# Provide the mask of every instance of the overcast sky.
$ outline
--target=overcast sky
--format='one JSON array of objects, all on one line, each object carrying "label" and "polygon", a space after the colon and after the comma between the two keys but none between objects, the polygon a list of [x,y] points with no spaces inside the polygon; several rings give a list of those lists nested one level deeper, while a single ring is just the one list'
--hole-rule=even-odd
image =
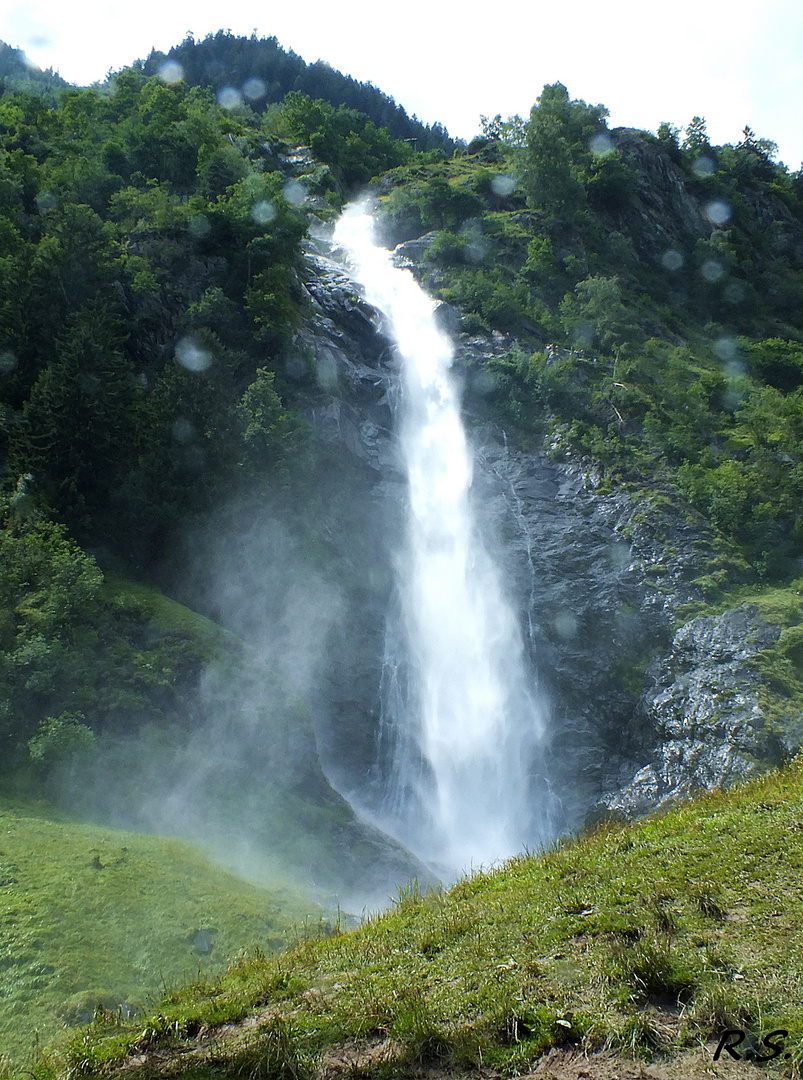
[{"label": "overcast sky", "polygon": [[453,136],[469,139],[480,129],[479,115],[526,115],[545,83],[563,81],[572,96],[608,106],[611,126],[626,125],[654,131],[663,120],[682,127],[695,115],[705,116],[712,143],[739,142],[744,125],[779,145],[779,158],[796,171],[803,161],[803,4],[798,0],[641,0],[473,0],[404,0],[398,3],[332,0],[136,0],[1,0],[0,39],[23,50],[41,67],[52,67],[70,81],[86,85],[157,49],[166,51],[190,30],[198,38],[222,28],[243,35],[276,36],[281,44],[311,62],[321,59],[362,81],[370,81],[425,122],[441,121]]}]

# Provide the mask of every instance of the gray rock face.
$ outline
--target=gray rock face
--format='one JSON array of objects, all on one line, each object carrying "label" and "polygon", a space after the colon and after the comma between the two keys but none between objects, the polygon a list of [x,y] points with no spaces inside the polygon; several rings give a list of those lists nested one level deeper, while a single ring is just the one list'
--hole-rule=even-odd
[{"label": "gray rock face", "polygon": [[760,620],[756,606],[743,605],[715,617],[696,618],[676,631],[669,654],[657,660],[650,670],[651,680],[637,706],[646,728],[658,737],[649,761],[621,790],[608,793],[602,802],[610,810],[630,816],[693,793],[697,789],[724,786],[781,762],[783,747],[777,733],[770,729],[760,702],[761,677],[749,663],[762,650],[774,644],[780,634],[777,627]]},{"label": "gray rock face", "polygon": [[[754,656],[778,637],[778,629],[761,621],[755,609],[743,606],[715,618],[696,619],[672,633],[678,607],[698,595],[694,580],[707,573],[722,544],[702,518],[657,486],[640,499],[624,491],[606,492],[594,464],[571,457],[560,446],[525,454],[508,445],[503,431],[486,424],[469,430],[475,449],[474,499],[487,545],[497,556],[525,640],[533,676],[548,706],[551,735],[544,767],[563,803],[564,827],[574,827],[599,814],[637,814],[700,788],[727,784],[781,758],[780,741],[768,728],[759,701],[760,675],[750,666]],[[397,364],[376,318],[337,265],[317,255],[310,261],[306,285],[316,312],[296,344],[329,374],[320,382],[331,396],[309,414],[319,439],[347,461],[358,483],[330,526],[336,572],[344,587],[347,616],[332,649],[326,691],[315,708],[318,740],[327,775],[345,796],[364,806],[378,799],[382,779],[377,764],[386,611],[393,600],[393,561],[401,543],[407,495],[393,433],[393,405],[398,393]],[[462,340],[457,361],[505,352],[511,344],[499,335]]]}]

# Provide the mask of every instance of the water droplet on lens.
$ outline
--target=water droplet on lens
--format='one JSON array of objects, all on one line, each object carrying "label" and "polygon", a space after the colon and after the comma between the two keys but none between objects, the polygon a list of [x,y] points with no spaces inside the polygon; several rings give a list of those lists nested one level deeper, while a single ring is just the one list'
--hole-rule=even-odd
[{"label": "water droplet on lens", "polygon": [[276,218],[276,210],[272,202],[268,200],[261,200],[254,205],[251,212],[252,218],[259,224],[267,224]]},{"label": "water droplet on lens", "polygon": [[182,444],[187,444],[192,440],[195,433],[193,426],[190,421],[183,417],[176,419],[172,426],[172,434],[175,440]]},{"label": "water droplet on lens", "polygon": [[265,82],[261,79],[257,77],[251,77],[244,83],[242,92],[245,98],[252,102],[265,96],[267,88]]},{"label": "water droplet on lens", "polygon": [[589,143],[589,147],[592,153],[598,155],[604,155],[610,152],[614,149],[613,144],[609,136],[603,133],[599,133],[591,138]]},{"label": "water droplet on lens", "polygon": [[631,561],[631,552],[629,544],[621,542],[615,542],[609,545],[608,556],[610,562],[613,567],[618,570],[624,569],[630,565]]},{"label": "water droplet on lens", "polygon": [[238,89],[228,86],[221,89],[217,95],[217,102],[223,109],[230,110],[234,109],[243,104],[243,97]]},{"label": "water droplet on lens", "polygon": [[728,204],[721,200],[715,200],[706,204],[704,208],[704,212],[709,221],[716,226],[722,226],[731,218],[731,210]]},{"label": "water droplet on lens", "polygon": [[176,344],[175,357],[178,363],[189,371],[198,372],[206,370],[212,364],[212,355],[204,349],[190,336],[185,336]]},{"label": "water droplet on lens", "polygon": [[207,218],[201,214],[191,219],[188,224],[188,229],[193,237],[200,239],[208,235],[211,230],[211,226]]},{"label": "water droplet on lens", "polygon": [[0,374],[7,374],[14,370],[17,365],[17,359],[14,353],[10,350],[0,351]]},{"label": "water droplet on lens", "polygon": [[293,206],[298,206],[306,199],[307,191],[305,186],[300,180],[291,180],[283,186],[282,193],[286,201]]},{"label": "water droplet on lens", "polygon": [[728,283],[723,292],[724,299],[731,304],[735,304],[739,303],[745,298],[746,292],[745,287],[739,282],[732,281]]},{"label": "water droplet on lens", "polygon": [[182,80],[184,75],[182,65],[174,60],[166,60],[160,67],[158,71],[158,75],[161,80],[168,84],[175,84]]},{"label": "water droplet on lens", "polygon": [[323,354],[315,357],[316,374],[319,385],[326,390],[332,390],[336,388],[338,381],[337,365],[335,359],[330,354]]},{"label": "water droplet on lens", "polygon": [[715,170],[715,164],[712,158],[705,155],[700,155],[694,162],[692,167],[696,176],[701,177],[711,176]]},{"label": "water droplet on lens", "polygon": [[494,194],[501,197],[506,197],[513,193],[515,189],[515,180],[509,175],[503,173],[493,177],[491,181],[491,188]]},{"label": "water droplet on lens", "polygon": [[738,344],[735,338],[724,336],[718,339],[714,342],[713,349],[716,355],[721,359],[725,361],[735,361],[737,354]]},{"label": "water droplet on lens", "polygon": [[705,261],[702,265],[700,272],[704,279],[710,283],[715,283],[721,279],[724,275],[725,271],[722,265],[716,260],[711,259]]},{"label": "water droplet on lens", "polygon": [[564,640],[570,640],[577,634],[578,623],[576,618],[570,611],[564,610],[558,612],[553,619],[553,626],[558,636]]},{"label": "water droplet on lens", "polygon": [[50,212],[56,208],[59,202],[56,197],[52,192],[46,191],[38,194],[35,199],[38,210],[40,214],[45,214]]},{"label": "water droplet on lens", "polygon": [[664,254],[661,261],[664,268],[671,271],[675,271],[681,268],[684,263],[684,258],[681,252],[674,249],[669,249]]}]

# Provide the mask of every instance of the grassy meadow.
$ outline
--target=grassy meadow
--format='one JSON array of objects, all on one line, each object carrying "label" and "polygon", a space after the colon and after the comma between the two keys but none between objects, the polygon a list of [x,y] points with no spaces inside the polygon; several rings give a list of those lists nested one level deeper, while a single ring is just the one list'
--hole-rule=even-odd
[{"label": "grassy meadow", "polygon": [[224,969],[243,947],[256,946],[268,953],[288,943],[305,920],[316,923],[320,914],[288,887],[260,888],[218,868],[194,847],[184,842],[79,823],[46,804],[0,797],[0,1052],[16,1069],[27,1065],[36,1047],[60,1043],[66,1029],[88,1022],[99,1007],[127,1017],[148,1009],[166,988]]},{"label": "grassy meadow", "polygon": [[541,854],[525,854],[490,872],[480,872],[445,891],[406,889],[389,912],[366,919],[359,928],[300,941],[281,956],[242,955],[226,973],[174,989],[148,1014],[126,1019],[118,1010],[104,1013],[61,1054],[42,1055],[36,1068],[37,1076],[111,1076],[124,1066],[127,1075],[237,1076],[268,1078],[338,1075],[406,1077],[441,1070],[458,1076],[526,1074],[545,1052],[568,1049],[634,1059],[664,1059],[678,1078],[694,1058],[705,1073],[714,1056],[721,1033],[739,1027],[746,1034],[736,1053],[748,1052],[748,1064],[724,1054],[717,1068],[749,1064],[749,1054],[776,1058],[761,1067],[774,1075],[798,1076],[803,1061],[803,762],[731,791],[711,793],[636,824],[607,824]]}]

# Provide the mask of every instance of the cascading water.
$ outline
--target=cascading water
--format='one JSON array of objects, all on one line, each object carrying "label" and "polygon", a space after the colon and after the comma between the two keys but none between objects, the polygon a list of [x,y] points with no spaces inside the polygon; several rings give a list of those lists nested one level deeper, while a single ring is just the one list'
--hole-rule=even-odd
[{"label": "cascading water", "polygon": [[450,372],[454,348],[434,319],[435,304],[418,285],[410,271],[395,266],[390,252],[373,242],[373,218],[364,204],[347,208],[334,234],[369,302],[384,315],[400,357],[399,441],[410,494],[407,533],[396,562],[398,606],[388,625],[383,692],[383,738],[390,747],[390,769],[380,814],[383,826],[446,875],[454,875],[474,864],[492,862],[550,838],[549,793],[539,766],[545,735],[543,711],[530,689],[520,631],[504,592],[499,573],[480,539],[471,500],[473,460],[461,419],[457,388]]}]

